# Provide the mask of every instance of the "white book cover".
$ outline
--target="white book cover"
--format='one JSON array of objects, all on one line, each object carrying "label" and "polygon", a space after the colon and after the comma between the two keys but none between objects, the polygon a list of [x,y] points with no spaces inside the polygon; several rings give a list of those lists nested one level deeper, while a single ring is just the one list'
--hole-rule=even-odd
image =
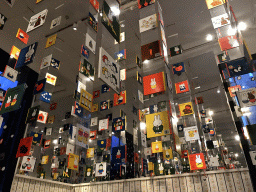
[{"label": "white book cover", "polygon": [[140,33],[153,29],[157,27],[157,18],[156,14],[152,14],[154,15],[151,15],[142,19],[139,20]]},{"label": "white book cover", "polygon": [[93,39],[87,32],[86,35],[85,45],[95,54],[96,48],[96,41],[94,40]]},{"label": "white book cover", "polygon": [[27,28],[26,33],[27,33],[43,25],[45,22],[48,11],[47,9],[44,10],[36,14],[30,18],[29,24]]},{"label": "white book cover", "polygon": [[51,54],[47,56],[42,59],[40,67],[40,70],[50,66],[52,57],[52,54]]},{"label": "white book cover", "polygon": [[212,21],[214,29],[219,28],[223,26],[228,25],[230,24],[230,20],[228,14],[226,13],[221,15],[220,15],[212,18]]},{"label": "white book cover", "polygon": [[12,68],[7,65],[3,74],[3,78],[4,77],[8,79],[13,82],[15,82],[17,79],[18,71],[16,71],[16,70]]},{"label": "white book cover", "polygon": [[60,25],[61,21],[61,16],[58,17],[52,20],[51,24],[50,29],[52,29],[59,25]]}]

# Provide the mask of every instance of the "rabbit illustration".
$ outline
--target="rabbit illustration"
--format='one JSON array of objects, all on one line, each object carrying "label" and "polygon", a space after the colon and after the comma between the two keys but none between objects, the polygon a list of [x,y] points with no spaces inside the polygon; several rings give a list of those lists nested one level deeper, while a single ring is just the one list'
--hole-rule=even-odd
[{"label": "rabbit illustration", "polygon": [[232,48],[235,47],[239,46],[239,44],[237,40],[238,39],[234,39],[234,36],[230,36],[232,37],[228,37],[229,43]]},{"label": "rabbit illustration", "polygon": [[153,79],[151,79],[151,84],[150,82],[151,88],[151,89],[155,89],[156,87],[156,83],[155,78]]},{"label": "rabbit illustration", "polygon": [[2,17],[0,13],[0,29],[5,23],[4,19],[5,21],[5,18],[2,14]]},{"label": "rabbit illustration", "polygon": [[202,158],[201,160],[200,155],[196,155],[196,165],[198,168],[202,168],[203,167]]},{"label": "rabbit illustration", "polygon": [[158,109],[157,105],[154,105],[153,110],[155,113],[159,110]]},{"label": "rabbit illustration", "polygon": [[174,50],[176,53],[177,54],[179,54],[180,49],[178,48],[180,47],[175,47]]},{"label": "rabbit illustration", "polygon": [[5,105],[5,108],[9,107],[11,103],[11,96],[9,96]]},{"label": "rabbit illustration", "polygon": [[167,149],[166,151],[166,155],[165,153],[166,158],[170,158],[170,155]]},{"label": "rabbit illustration", "polygon": [[163,173],[164,168],[162,162],[159,166],[159,167],[160,174],[164,174]]},{"label": "rabbit illustration", "polygon": [[35,51],[34,48],[35,50],[35,44],[34,44],[30,46],[28,51],[25,56],[25,63],[29,62],[29,60],[30,62],[32,58]]},{"label": "rabbit illustration", "polygon": [[121,157],[121,151],[119,149],[116,155],[116,159],[120,159]]},{"label": "rabbit illustration", "polygon": [[182,91],[186,90],[186,87],[184,83],[183,83],[179,85],[180,91]]},{"label": "rabbit illustration", "polygon": [[155,149],[157,152],[159,149],[159,148],[158,144],[156,144]]},{"label": "rabbit illustration", "polygon": [[78,161],[76,156],[74,162],[74,168],[77,169],[78,165]]},{"label": "rabbit illustration", "polygon": [[90,151],[90,156],[93,157],[94,155],[94,150],[92,148]]},{"label": "rabbit illustration", "polygon": [[32,117],[34,117],[36,115],[37,109],[34,109],[33,114],[32,112]]},{"label": "rabbit illustration", "polygon": [[155,134],[159,134],[162,133],[163,129],[162,120],[160,119],[160,115],[155,115],[154,117],[153,128],[153,132],[154,130]]}]

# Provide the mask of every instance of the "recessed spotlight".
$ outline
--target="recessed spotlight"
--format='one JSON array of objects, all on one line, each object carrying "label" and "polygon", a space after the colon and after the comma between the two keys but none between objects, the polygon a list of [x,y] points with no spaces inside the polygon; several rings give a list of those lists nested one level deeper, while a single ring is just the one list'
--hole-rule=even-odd
[{"label": "recessed spotlight", "polygon": [[141,130],[144,130],[146,128],[146,124],[144,122],[140,122],[140,126]]},{"label": "recessed spotlight", "polygon": [[217,90],[217,93],[220,93],[220,90]]},{"label": "recessed spotlight", "polygon": [[213,115],[213,111],[209,111],[209,115],[212,116]]},{"label": "recessed spotlight", "polygon": [[240,139],[239,135],[237,135],[236,134],[235,139],[239,141]]},{"label": "recessed spotlight", "polygon": [[238,154],[236,152],[235,157],[238,157]]},{"label": "recessed spotlight", "polygon": [[209,33],[206,37],[207,42],[208,41],[212,41],[213,40],[213,36],[210,34]]},{"label": "recessed spotlight", "polygon": [[245,30],[246,30],[247,26],[246,23],[242,22],[241,21],[238,25],[238,29],[242,31]]},{"label": "recessed spotlight", "polygon": [[100,13],[100,17],[101,16],[104,14]]},{"label": "recessed spotlight", "polygon": [[149,60],[145,60],[144,63],[144,64],[148,64],[149,62]]},{"label": "recessed spotlight", "polygon": [[77,30],[78,25],[79,24],[75,23],[73,25],[73,30]]},{"label": "recessed spotlight", "polygon": [[228,35],[231,35],[229,36],[234,35],[235,35],[237,30],[232,28],[231,26],[227,31]]}]

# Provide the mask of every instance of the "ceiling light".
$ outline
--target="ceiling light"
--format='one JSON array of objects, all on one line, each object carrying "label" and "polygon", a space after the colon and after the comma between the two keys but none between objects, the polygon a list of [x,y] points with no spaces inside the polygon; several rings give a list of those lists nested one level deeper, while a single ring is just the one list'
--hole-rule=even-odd
[{"label": "ceiling light", "polygon": [[73,25],[73,30],[77,30],[78,25],[79,24],[75,23]]},{"label": "ceiling light", "polygon": [[137,152],[140,153],[140,151]]},{"label": "ceiling light", "polygon": [[111,7],[111,10],[114,14],[116,16],[120,15],[120,10],[119,9],[115,7]]},{"label": "ceiling light", "polygon": [[56,138],[54,141],[53,139],[53,144],[57,144],[58,142],[58,140]]},{"label": "ceiling light", "polygon": [[210,34],[209,33],[206,37],[207,42],[208,41],[212,41],[213,40],[213,36]]},{"label": "ceiling light", "polygon": [[234,35],[235,35],[237,30],[232,28],[231,26],[227,31],[228,35],[231,35],[229,36]]},{"label": "ceiling light", "polygon": [[89,139],[89,143],[90,142],[93,140]]},{"label": "ceiling light", "polygon": [[125,28],[125,24],[124,24],[119,25],[123,28],[124,26]]},{"label": "ceiling light", "polygon": [[213,111],[209,111],[209,115],[212,116],[213,115]]},{"label": "ceiling light", "polygon": [[144,63],[144,64],[148,64],[149,62],[149,60],[145,60]]},{"label": "ceiling light", "polygon": [[144,122],[140,122],[140,127],[143,131],[146,127],[146,124]]},{"label": "ceiling light", "polygon": [[100,17],[101,16],[104,14],[100,13]]},{"label": "ceiling light", "polygon": [[235,139],[239,141],[240,139],[239,135],[237,135],[236,134]]},{"label": "ceiling light", "polygon": [[238,25],[238,29],[242,31],[245,30],[246,30],[247,26],[246,23],[242,22],[241,21]]},{"label": "ceiling light", "polygon": [[217,93],[220,93],[220,90],[217,90]]},{"label": "ceiling light", "polygon": [[235,157],[238,157],[238,154],[236,152]]},{"label": "ceiling light", "polygon": [[114,135],[114,132],[111,133]]},{"label": "ceiling light", "polygon": [[196,89],[200,89],[200,86],[196,87],[194,88]]}]

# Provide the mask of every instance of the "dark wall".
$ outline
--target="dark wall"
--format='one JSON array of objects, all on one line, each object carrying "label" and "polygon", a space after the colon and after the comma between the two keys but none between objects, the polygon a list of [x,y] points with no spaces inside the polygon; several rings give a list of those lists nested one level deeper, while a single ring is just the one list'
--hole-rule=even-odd
[{"label": "dark wall", "polygon": [[[19,70],[20,73],[18,77],[18,84],[26,83],[28,87],[25,91],[22,103],[20,109],[9,113],[3,114],[5,125],[6,123],[7,127],[3,132],[1,139],[3,138],[3,142],[0,145],[0,154],[3,158],[0,159],[0,192],[6,192],[10,190],[16,166],[17,161],[16,154],[20,139],[23,138],[24,133],[26,128],[25,119],[26,121],[27,112],[31,105],[33,98],[33,92],[34,86],[37,81],[38,77],[38,73],[37,73],[28,67],[26,66]],[[6,168],[2,171],[1,170],[2,168]]]}]

